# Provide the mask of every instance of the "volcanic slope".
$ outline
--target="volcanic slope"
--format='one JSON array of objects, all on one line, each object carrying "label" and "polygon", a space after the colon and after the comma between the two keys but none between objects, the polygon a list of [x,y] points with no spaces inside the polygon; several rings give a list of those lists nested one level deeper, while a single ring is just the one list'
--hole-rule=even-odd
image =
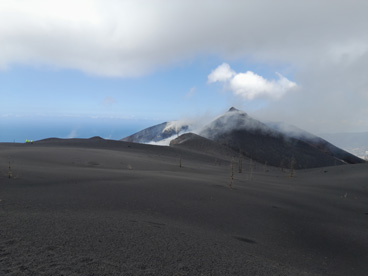
[{"label": "volcanic slope", "polygon": [[[260,275],[326,275],[330,276],[367,275],[368,239],[367,233],[368,195],[368,163],[297,171],[294,176],[270,166],[267,172],[262,165],[256,164],[251,171],[245,167],[242,173],[235,172],[232,190],[229,186],[231,167],[226,155],[220,164],[214,161],[219,156],[177,147],[163,147],[107,140],[96,137],[91,139],[49,139],[29,144],[0,143],[0,275],[102,275]],[[178,165],[182,156],[182,167]]]},{"label": "volcanic slope", "polygon": [[207,125],[199,133],[199,135],[229,147],[261,163],[266,163],[271,165],[281,167],[291,165],[296,169],[319,167],[345,164],[346,163],[360,163],[364,161],[328,143],[324,144],[322,140],[304,140],[289,136],[259,121],[254,119],[242,111],[232,108],[230,110]]},{"label": "volcanic slope", "polygon": [[142,143],[159,142],[169,138],[175,135],[179,135],[180,133],[187,132],[190,127],[186,124],[182,124],[176,121],[169,121],[171,122],[166,122],[144,129],[125,138],[121,139],[121,141],[138,143]]},{"label": "volcanic slope", "polygon": [[283,123],[267,123],[267,125],[276,130],[281,132],[286,136],[301,140],[321,150],[322,151],[334,156],[339,159],[340,159],[349,164],[364,163],[364,160],[342,149],[319,137],[297,127]]},{"label": "volcanic slope", "polygon": [[228,147],[193,133],[185,133],[170,142],[170,146],[185,149],[199,153],[201,153],[212,156],[218,158],[227,158],[225,159],[230,160],[235,157],[239,158],[239,152],[237,152]]}]

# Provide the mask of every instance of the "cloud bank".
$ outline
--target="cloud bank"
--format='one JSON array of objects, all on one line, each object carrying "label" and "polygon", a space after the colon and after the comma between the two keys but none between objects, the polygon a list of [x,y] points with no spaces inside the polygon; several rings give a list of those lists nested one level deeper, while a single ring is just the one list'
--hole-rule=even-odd
[{"label": "cloud bank", "polygon": [[235,73],[230,67],[227,63],[223,63],[210,73],[208,77],[208,82],[211,83],[216,82],[220,82],[224,83],[226,87],[236,95],[246,100],[252,100],[256,98],[263,97],[272,98],[276,99],[280,98],[289,91],[297,87],[296,83],[289,80],[280,74],[276,73],[280,79],[270,81],[248,70],[246,73]]},{"label": "cloud bank", "polygon": [[56,0],[52,1],[44,0],[5,0],[0,2],[0,67],[5,68],[14,64],[48,65],[53,67],[70,68],[99,75],[124,77],[143,74],[161,66],[166,66],[204,52],[215,54],[227,58],[245,57],[250,56],[258,60],[269,61],[279,61],[299,65],[323,65],[331,63],[353,63],[367,56],[368,40],[366,33],[368,18],[366,14],[368,6],[366,0],[346,1],[338,0],[331,4],[315,0],[305,1],[279,0],[248,0],[244,1],[230,0],[177,1],[161,0],[124,1],[114,0]]}]

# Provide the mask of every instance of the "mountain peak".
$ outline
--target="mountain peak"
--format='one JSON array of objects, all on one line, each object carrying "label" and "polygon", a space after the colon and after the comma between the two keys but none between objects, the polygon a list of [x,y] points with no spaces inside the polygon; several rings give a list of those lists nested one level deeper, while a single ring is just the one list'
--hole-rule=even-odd
[{"label": "mountain peak", "polygon": [[239,110],[234,107],[231,107],[228,111],[228,112],[239,111]]},{"label": "mountain peak", "polygon": [[234,107],[232,107],[223,115],[238,115],[247,116],[247,113]]}]

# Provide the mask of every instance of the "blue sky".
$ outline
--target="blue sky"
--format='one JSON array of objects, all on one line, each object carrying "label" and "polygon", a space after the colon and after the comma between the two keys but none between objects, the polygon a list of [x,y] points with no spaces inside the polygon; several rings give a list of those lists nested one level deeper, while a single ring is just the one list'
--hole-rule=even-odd
[{"label": "blue sky", "polygon": [[278,1],[277,5],[272,1],[170,1],[161,0],[143,1],[86,1],[4,0],[0,5],[0,141],[21,141],[27,135],[39,140],[45,136],[82,137],[93,135],[116,139],[147,126],[165,121],[198,116],[202,118],[218,115],[234,105],[262,120],[286,121],[312,132],[368,131],[368,81],[365,74],[368,70],[367,5],[365,1],[336,1],[332,7],[322,1]]},{"label": "blue sky", "polygon": [[[129,77],[131,78],[97,76],[74,70],[60,69],[51,69],[47,67],[34,68],[27,66],[13,66],[0,73],[0,80],[1,84],[0,90],[2,97],[1,108],[3,116],[33,116],[37,117],[52,116],[100,117],[104,118],[139,119],[172,120],[178,117],[189,115],[193,113],[212,112],[217,113],[226,110],[231,104],[236,104],[236,100],[232,99],[221,85],[209,83],[207,79],[212,70],[224,61],[217,58],[200,58],[186,62],[166,68],[161,68],[156,71],[140,77]],[[268,72],[269,66],[254,65],[249,62],[243,61],[242,63],[233,62],[233,69],[255,68],[259,75],[274,75],[273,78],[278,77],[272,72]]]}]

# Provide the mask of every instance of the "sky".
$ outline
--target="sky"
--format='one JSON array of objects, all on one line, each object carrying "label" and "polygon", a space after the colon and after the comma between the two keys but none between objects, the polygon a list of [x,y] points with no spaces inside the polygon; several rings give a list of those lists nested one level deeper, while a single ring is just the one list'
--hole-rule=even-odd
[{"label": "sky", "polygon": [[287,0],[204,0],[200,1],[188,0],[62,0],[0,0],[0,141],[16,141],[24,139],[39,139],[54,136],[64,138],[98,136],[113,139],[119,139],[143,128],[161,122],[185,118],[209,118],[220,114],[234,106],[263,121],[284,121],[314,133],[368,131],[368,1],[314,0],[303,1]]}]

